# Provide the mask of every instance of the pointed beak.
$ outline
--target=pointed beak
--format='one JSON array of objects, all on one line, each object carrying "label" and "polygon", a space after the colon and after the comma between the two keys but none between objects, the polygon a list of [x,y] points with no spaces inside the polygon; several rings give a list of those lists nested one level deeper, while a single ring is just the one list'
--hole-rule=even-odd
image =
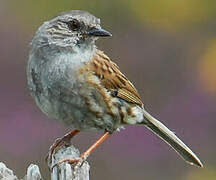
[{"label": "pointed beak", "polygon": [[106,37],[111,36],[113,35],[109,32],[101,28],[95,28],[91,29],[88,33],[89,36],[102,37]]}]

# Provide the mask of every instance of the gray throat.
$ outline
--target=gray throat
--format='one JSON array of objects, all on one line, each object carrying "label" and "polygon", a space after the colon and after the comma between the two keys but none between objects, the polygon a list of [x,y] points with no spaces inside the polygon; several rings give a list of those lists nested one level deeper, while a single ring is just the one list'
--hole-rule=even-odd
[{"label": "gray throat", "polygon": [[67,90],[73,89],[76,84],[75,79],[76,73],[83,65],[87,61],[91,60],[96,50],[94,43],[90,43],[87,45],[68,46],[62,47],[55,44],[46,44],[38,41],[36,41],[40,43],[40,46],[35,46],[34,41],[32,48],[30,52],[27,70],[28,83],[31,93],[37,104],[43,112],[52,118],[58,118],[53,108],[53,104],[52,100],[54,96],[58,97],[62,90],[62,89]]}]

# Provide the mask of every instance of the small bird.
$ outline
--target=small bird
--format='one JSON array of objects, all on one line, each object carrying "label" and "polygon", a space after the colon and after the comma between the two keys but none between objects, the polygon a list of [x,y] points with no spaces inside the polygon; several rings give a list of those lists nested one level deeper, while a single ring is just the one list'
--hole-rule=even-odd
[{"label": "small bird", "polygon": [[[27,73],[28,85],[32,96],[39,107],[48,117],[60,121],[69,126],[72,125],[75,129],[56,141],[50,148],[50,156],[56,148],[71,141],[69,140],[81,131],[96,131],[101,130],[105,132],[88,150],[83,153],[78,161],[87,158],[94,149],[112,134],[127,125],[139,125],[148,128],[168,144],[185,160],[190,164],[202,167],[203,165],[199,159],[177,136],[164,125],[147,112],[138,92],[134,86],[111,59],[95,46],[95,42],[98,38],[111,36],[111,33],[101,28],[100,20],[88,12],[77,10],[73,10],[69,12],[65,12],[46,22],[39,28],[35,34],[31,43],[31,47],[27,69]],[[68,162],[75,162],[75,160],[68,160]]]}]

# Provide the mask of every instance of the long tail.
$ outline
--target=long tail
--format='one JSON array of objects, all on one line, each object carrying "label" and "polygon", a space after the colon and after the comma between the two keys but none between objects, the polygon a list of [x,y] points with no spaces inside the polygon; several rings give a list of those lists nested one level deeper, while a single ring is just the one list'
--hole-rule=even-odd
[{"label": "long tail", "polygon": [[158,136],[162,139],[174,149],[184,160],[190,164],[195,165],[201,167],[203,167],[203,165],[199,159],[184,143],[171,131],[164,125],[156,119],[149,114],[145,109],[144,111],[145,125]]}]

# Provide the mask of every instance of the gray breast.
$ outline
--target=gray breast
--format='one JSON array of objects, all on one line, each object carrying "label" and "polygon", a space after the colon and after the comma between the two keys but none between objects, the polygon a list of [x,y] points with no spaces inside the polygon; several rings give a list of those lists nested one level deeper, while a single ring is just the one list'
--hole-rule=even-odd
[{"label": "gray breast", "polygon": [[[107,109],[107,106],[102,96],[98,93],[96,89],[85,82],[85,76],[80,76],[78,77],[77,73],[84,62],[80,61],[86,58],[69,54],[59,55],[55,57],[51,60],[44,59],[34,55],[30,55],[29,62],[27,70],[28,78],[28,82],[29,88],[34,99],[36,103],[39,107],[45,114],[51,118],[72,126],[77,129],[84,130],[106,130],[112,132],[121,126],[120,121],[120,117],[117,112],[116,115],[110,114]],[[89,56],[84,54],[83,54],[83,56]]]}]

